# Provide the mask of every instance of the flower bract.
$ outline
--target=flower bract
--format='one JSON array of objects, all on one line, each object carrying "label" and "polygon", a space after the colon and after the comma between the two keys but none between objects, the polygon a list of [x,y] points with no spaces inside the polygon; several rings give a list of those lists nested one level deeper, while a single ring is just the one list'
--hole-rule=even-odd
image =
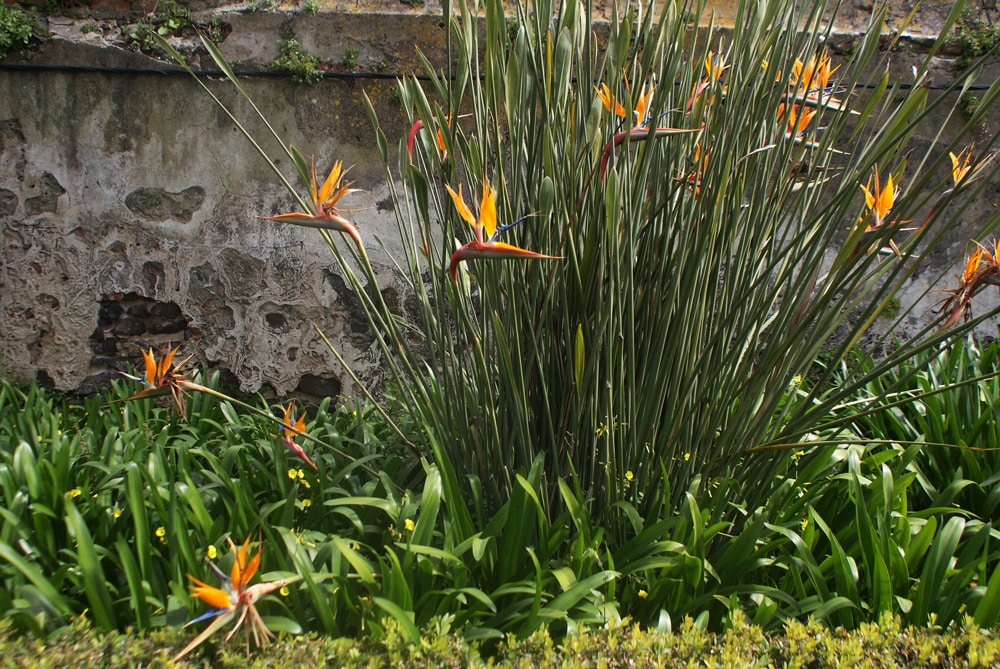
[{"label": "flower bract", "polygon": [[317,188],[315,164],[312,168],[311,181],[311,198],[316,213],[294,212],[265,217],[264,219],[341,232],[350,236],[360,250],[364,248],[358,231],[355,225],[340,215],[337,204],[343,197],[358,190],[350,187],[354,182],[345,182],[346,171],[341,161],[335,161],[323,185]]},{"label": "flower bract", "polygon": [[449,270],[453,281],[457,281],[457,271],[461,262],[478,258],[502,259],[507,258],[554,259],[558,257],[541,254],[501,242],[495,241],[494,237],[497,233],[497,215],[494,187],[484,180],[478,218],[474,215],[462,196],[461,184],[457,192],[447,185],[445,186],[460,217],[473,227],[475,238],[455,251],[450,259]]}]

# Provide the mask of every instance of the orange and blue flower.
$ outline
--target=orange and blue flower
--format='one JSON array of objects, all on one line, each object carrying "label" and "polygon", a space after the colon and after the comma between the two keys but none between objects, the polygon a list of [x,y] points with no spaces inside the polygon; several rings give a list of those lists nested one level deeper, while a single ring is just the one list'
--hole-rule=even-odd
[{"label": "orange and blue flower", "polygon": [[457,192],[447,185],[445,186],[460,217],[473,227],[475,238],[462,246],[451,255],[449,269],[452,280],[457,281],[458,268],[461,262],[481,258],[501,259],[510,258],[535,259],[556,259],[560,257],[541,254],[495,240],[497,235],[520,221],[498,230],[497,223],[496,199],[494,187],[484,180],[478,218],[474,215],[463,199],[461,184]]}]

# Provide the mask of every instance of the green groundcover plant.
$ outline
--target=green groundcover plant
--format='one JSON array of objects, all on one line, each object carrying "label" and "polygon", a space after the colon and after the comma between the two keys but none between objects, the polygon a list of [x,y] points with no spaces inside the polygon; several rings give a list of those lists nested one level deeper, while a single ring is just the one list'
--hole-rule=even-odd
[{"label": "green groundcover plant", "polygon": [[[629,619],[662,630],[731,628],[743,616],[764,629],[807,616],[852,629],[891,613],[912,624],[944,624],[967,615],[987,627],[1000,615],[995,519],[966,503],[994,505],[995,457],[971,450],[974,439],[991,438],[993,368],[969,377],[967,370],[994,359],[960,343],[960,334],[991,314],[961,324],[974,294],[1000,277],[996,251],[978,245],[938,320],[877,359],[848,364],[856,343],[878,317],[896,306],[899,288],[996,169],[987,144],[964,144],[1000,91],[994,84],[951,142],[916,153],[908,142],[915,126],[958,96],[930,96],[926,71],[940,39],[905,84],[890,83],[879,32],[886,10],[877,11],[851,62],[838,65],[824,52],[823,3],[740,2],[732,34],[692,25],[704,7],[666,5],[657,13],[621,9],[599,32],[585,2],[516,4],[510,26],[499,0],[443,7],[449,33],[449,65],[398,85],[414,125],[395,155],[369,104],[404,250],[395,267],[418,308],[410,321],[385,305],[362,236],[340,205],[353,191],[340,161],[304,156],[276,135],[258,139],[220,102],[294,196],[296,211],[268,219],[319,229],[365,311],[391,380],[389,400],[333,411],[325,402],[312,422],[290,407],[237,402],[165,355],[148,354],[143,391],[123,381],[107,400],[89,399],[70,432],[45,394],[4,385],[1,555],[6,588],[0,607],[22,627],[44,635],[86,610],[98,628],[149,628],[193,619],[202,629],[176,657],[195,652],[218,631],[266,645],[272,632],[316,630],[332,636],[397,634],[417,645],[422,630],[459,631],[489,653],[508,634],[524,640],[541,629],[556,635]],[[307,192],[303,195],[270,158],[269,142],[280,144]],[[242,96],[251,96],[207,38],[202,43]],[[972,433],[934,413],[958,404]],[[948,345],[968,361],[949,368]],[[325,180],[309,164],[333,162]],[[158,41],[180,64],[186,61],[164,40]],[[158,395],[170,395],[172,407],[154,406]]]},{"label": "green groundcover plant", "polygon": [[201,666],[251,668],[276,666],[365,668],[472,667],[529,667],[548,668],[714,666],[723,669],[782,666],[887,668],[934,667],[941,669],[996,666],[1000,661],[1000,641],[994,631],[981,629],[968,620],[944,630],[904,626],[888,615],[876,622],[863,624],[855,631],[832,630],[815,621],[789,621],[781,631],[770,633],[741,621],[721,635],[703,631],[687,621],[676,634],[665,634],[630,625],[591,630],[556,640],[544,628],[522,640],[508,636],[490,658],[482,659],[478,647],[457,635],[430,631],[415,645],[392,624],[383,638],[337,639],[314,635],[298,637],[284,636],[275,645],[250,658],[224,647],[180,662],[170,662],[170,656],[186,639],[175,630],[160,630],[147,634],[98,633],[86,624],[76,624],[49,641],[20,639],[0,625],[0,649],[8,663],[21,667],[101,666],[109,669],[140,666]]},{"label": "green groundcover plant", "polygon": [[[0,393],[0,473],[6,505],[0,530],[5,617],[38,635],[80,618],[105,629],[126,626],[143,630],[185,622],[199,597],[186,591],[186,574],[212,581],[205,559],[225,566],[224,584],[239,561],[245,568],[260,553],[261,585],[279,583],[259,605],[263,628],[276,632],[322,631],[330,635],[384,637],[389,627],[417,644],[422,630],[457,631],[492,653],[491,638],[615,623],[609,608],[665,632],[684,616],[700,629],[731,626],[739,619],[770,629],[789,619],[811,616],[850,629],[889,613],[913,625],[942,625],[970,614],[978,625],[994,626],[1000,613],[1000,594],[995,567],[995,501],[1000,493],[996,452],[922,446],[903,430],[916,424],[929,441],[944,431],[993,449],[997,392],[995,346],[981,353],[972,343],[953,346],[878,378],[831,411],[829,423],[849,414],[863,417],[814,436],[819,444],[776,482],[773,495],[738,525],[718,520],[728,513],[707,493],[692,494],[678,516],[662,520],[618,549],[601,538],[603,529],[579,514],[549,521],[538,506],[537,469],[524,478],[525,485],[466,546],[449,546],[444,539],[452,505],[435,470],[414,471],[411,454],[370,406],[319,412],[307,431],[329,444],[309,446],[314,473],[273,435],[274,422],[201,393],[191,395],[183,422],[171,407],[152,408],[150,399],[109,404],[97,397],[80,405],[5,384]],[[910,400],[883,425],[863,407],[884,388]],[[527,573],[489,556],[490,540],[534,556],[537,565]],[[876,364],[857,353],[834,374],[865,377]],[[247,537],[260,532],[253,551],[233,551],[228,562],[225,536]],[[604,578],[602,564],[632,566],[607,581],[619,594],[593,586]],[[802,384],[788,388],[786,402],[811,394]],[[125,398],[132,388],[120,385],[110,398]],[[935,402],[948,404],[947,411],[927,411]]]}]

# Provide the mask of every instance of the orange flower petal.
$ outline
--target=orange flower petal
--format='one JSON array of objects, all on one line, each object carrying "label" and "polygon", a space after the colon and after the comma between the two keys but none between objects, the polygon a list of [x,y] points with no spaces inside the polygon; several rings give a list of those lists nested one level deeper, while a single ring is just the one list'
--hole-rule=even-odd
[{"label": "orange flower petal", "polygon": [[483,180],[483,192],[479,214],[479,221],[485,231],[485,235],[487,240],[491,239],[495,233],[497,225],[497,216],[495,198],[495,191],[491,184]]},{"label": "orange flower petal", "polygon": [[334,162],[330,172],[319,192],[317,206],[327,203],[334,191],[335,187],[341,179],[342,162],[338,160]]},{"label": "orange flower petal", "polygon": [[151,387],[156,385],[157,371],[157,364],[151,347],[148,351],[143,351],[142,354],[144,359],[146,371],[146,382]]},{"label": "orange flower petal", "polygon": [[195,584],[191,589],[192,596],[202,600],[215,609],[231,609],[233,606],[229,593],[223,590],[208,585],[188,574],[188,578]]},{"label": "orange flower petal", "polygon": [[173,359],[179,347],[176,347],[166,353],[157,368],[157,375],[159,379],[165,376],[170,369]]},{"label": "orange flower petal", "polygon": [[445,186],[447,191],[451,197],[455,207],[461,218],[474,227],[477,226],[476,220],[472,214],[468,206],[466,205],[462,196],[462,187],[460,183],[457,193],[446,184]]},{"label": "orange flower petal", "polygon": [[234,556],[234,561],[231,570],[231,583],[233,588],[238,591],[241,590],[240,583],[242,582],[247,562],[247,555],[249,548],[249,536],[238,550],[230,538],[228,539]]}]

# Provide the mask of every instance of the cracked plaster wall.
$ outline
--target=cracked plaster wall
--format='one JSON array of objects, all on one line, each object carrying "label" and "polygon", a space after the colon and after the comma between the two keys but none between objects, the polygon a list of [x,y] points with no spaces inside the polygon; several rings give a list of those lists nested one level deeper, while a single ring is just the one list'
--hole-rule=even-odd
[{"label": "cracked plaster wall", "polygon": [[[315,329],[322,328],[363,375],[375,372],[371,336],[360,322],[328,247],[317,232],[261,220],[261,216],[293,210],[293,202],[242,135],[190,78],[176,76],[0,71],[0,238],[4,254],[0,275],[0,368],[5,376],[45,379],[61,389],[88,389],[138,361],[140,348],[179,342],[199,360],[231,372],[244,391],[269,386],[277,393],[337,394],[350,386]],[[389,265],[374,236],[392,240],[393,214],[374,205],[386,196],[381,167],[370,144],[372,133],[362,102],[362,87],[351,82],[325,81],[308,89],[284,80],[254,80],[245,85],[281,133],[325,170],[335,157],[354,167],[349,174],[365,192],[352,195],[346,206],[363,210],[353,216],[379,270]],[[55,43],[47,47],[51,61],[73,62],[80,45]],[[389,101],[389,82],[366,82],[368,95]],[[398,105],[382,104],[390,128],[404,124]],[[228,84],[212,83],[214,91],[247,113]],[[174,320],[150,314],[177,308]]]},{"label": "cracked plaster wall", "polygon": [[[25,72],[0,69],[0,326],[0,374],[49,380],[56,388],[91,390],[139,360],[139,348],[181,342],[186,353],[225,371],[246,391],[269,386],[278,394],[334,395],[351,391],[350,382],[315,331],[322,328],[364,378],[377,376],[377,357],[355,301],[318,233],[262,220],[258,217],[291,210],[293,202],[231,122],[188,77],[77,72]],[[395,240],[393,213],[377,206],[387,195],[361,90],[372,97],[390,141],[407,131],[401,108],[391,99],[392,82],[326,80],[309,88],[280,79],[252,79],[244,84],[283,136],[325,170],[334,158],[343,160],[364,192],[351,196],[352,214],[394,301],[401,298],[376,239]],[[358,49],[362,67],[389,61],[394,71],[413,71],[416,43],[431,59],[440,57],[444,36],[432,7],[424,15],[390,18],[283,12],[221,14],[230,31],[222,50],[249,68],[265,66],[277,54],[276,41],[290,32],[326,63],[339,63],[348,49]],[[48,27],[55,35],[25,57],[34,64],[156,67],[160,64],[115,42],[113,28],[82,32],[78,21],[51,19]],[[904,306],[914,302],[942,271],[956,277],[975,228],[996,211],[1000,190],[994,182],[963,216],[962,228],[949,231],[901,299]],[[962,123],[941,113],[916,130],[918,153],[944,126],[945,134]],[[214,92],[235,106],[241,119],[252,117],[227,83],[209,82]],[[894,58],[893,78],[905,79],[913,53]],[[929,319],[930,297],[905,325],[915,328]],[[936,81],[952,78],[949,61],[937,64]],[[983,139],[1000,124],[996,112],[978,133]],[[992,82],[996,64],[980,78]],[[989,323],[981,332],[996,335]],[[977,304],[986,309],[992,295]]]}]

